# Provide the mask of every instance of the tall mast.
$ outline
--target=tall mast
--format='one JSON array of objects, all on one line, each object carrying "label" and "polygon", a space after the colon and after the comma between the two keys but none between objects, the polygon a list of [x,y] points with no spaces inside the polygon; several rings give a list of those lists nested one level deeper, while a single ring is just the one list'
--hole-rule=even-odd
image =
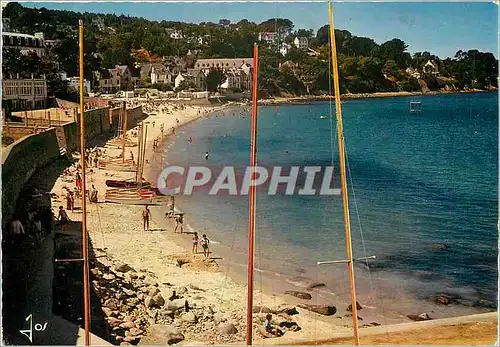
[{"label": "tall mast", "polygon": [[126,103],[124,100],[121,105],[120,111],[122,115],[123,123],[123,130],[122,134],[123,138],[122,149],[122,163],[125,163],[125,154],[126,142],[127,122],[127,118]]},{"label": "tall mast", "polygon": [[[249,238],[248,261],[248,288],[247,311],[246,338],[246,345],[252,345],[252,333],[253,325],[252,320],[253,298],[253,281],[254,259],[255,224],[256,189],[255,185],[251,184],[249,192]],[[254,44],[253,77],[252,110],[250,156],[250,179],[254,178],[256,162],[256,147],[257,125],[257,116],[258,66],[259,62],[258,57],[258,48],[257,44]]]},{"label": "tall mast", "polygon": [[332,63],[332,67],[334,78],[334,83],[335,105],[337,121],[337,127],[339,147],[339,155],[341,178],[341,187],[343,202],[343,208],[345,228],[346,240],[347,260],[351,292],[351,298],[352,314],[355,344],[359,346],[359,331],[357,313],[356,294],[355,289],[354,272],[352,252],[352,247],[349,212],[346,175],[344,142],[342,120],[342,115],[340,97],[338,69],[335,38],[334,29],[333,12],[331,3],[329,0],[329,8],[330,30]]},{"label": "tall mast", "polygon": [[84,271],[83,275],[84,279],[84,313],[85,343],[86,346],[90,345],[90,302],[89,273],[88,250],[88,241],[86,225],[86,197],[85,150],[85,126],[84,117],[83,76],[83,20],[79,19],[79,80],[80,102],[80,142],[81,156],[82,178],[82,195],[82,248],[84,263]]}]

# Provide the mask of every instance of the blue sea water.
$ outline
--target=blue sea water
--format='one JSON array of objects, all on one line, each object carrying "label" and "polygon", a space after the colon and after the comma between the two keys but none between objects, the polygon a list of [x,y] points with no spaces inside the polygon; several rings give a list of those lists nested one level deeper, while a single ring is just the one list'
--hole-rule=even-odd
[{"label": "blue sea water", "polygon": [[[377,295],[397,296],[404,295],[424,299],[437,293],[453,293],[471,301],[483,299],[497,301],[498,212],[498,96],[495,92],[424,97],[347,100],[342,105],[345,141],[349,172],[348,183],[354,257],[377,255],[368,265],[359,262],[355,269],[359,295],[368,294],[375,289]],[[288,195],[269,196],[265,187],[259,189],[257,200],[256,265],[260,269],[299,282],[318,281],[327,283],[329,290],[340,295],[348,293],[346,265],[317,266],[316,261],[346,258],[344,226],[341,197]],[[320,117],[331,114],[329,102],[297,106],[259,107],[258,134],[258,164],[264,166],[326,166],[331,164],[333,143],[335,173],[334,186],[339,189],[338,150],[335,119]],[[228,115],[211,116],[184,127],[167,152],[166,161],[171,165],[208,165],[218,173],[223,166],[234,165],[240,173],[249,162],[250,118],[247,111],[237,110]],[[225,248],[230,261],[245,264],[247,251],[248,196],[208,195],[206,188],[193,191],[193,195],[177,199],[191,227],[208,234],[211,239]],[[421,101],[421,113],[409,113],[409,101]],[[204,155],[208,150],[210,158],[205,160]]]}]

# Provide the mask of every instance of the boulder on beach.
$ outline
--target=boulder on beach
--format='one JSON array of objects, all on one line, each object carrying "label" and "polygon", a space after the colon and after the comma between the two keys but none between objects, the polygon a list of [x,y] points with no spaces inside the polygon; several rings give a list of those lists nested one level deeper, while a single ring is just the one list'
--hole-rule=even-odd
[{"label": "boulder on beach", "polygon": [[312,298],[311,294],[303,292],[295,291],[287,291],[286,290],[285,295],[289,295],[294,296],[301,299],[308,300],[312,299]]},{"label": "boulder on beach", "polygon": [[237,333],[237,329],[235,327],[232,323],[220,323],[217,328],[218,332],[223,335],[231,335]]},{"label": "boulder on beach", "polygon": [[175,311],[185,307],[186,301],[187,300],[181,299],[174,299],[176,300],[168,301],[167,301],[166,305],[166,309],[171,311]]},{"label": "boulder on beach", "polygon": [[269,308],[265,306],[253,306],[252,312],[255,313],[273,313],[273,311]]},{"label": "boulder on beach", "polygon": [[[356,306],[357,310],[361,310],[363,307],[359,304],[360,303],[356,301]],[[352,304],[349,304],[346,310],[348,312],[352,312]]]},{"label": "boulder on beach", "polygon": [[407,315],[408,318],[414,321],[424,321],[431,320],[431,319],[427,313],[421,313],[423,314],[415,315]]},{"label": "boulder on beach", "polygon": [[184,340],[184,336],[177,328],[170,325],[153,324],[149,327],[147,335],[143,337],[139,343],[139,345],[168,345],[177,343]]},{"label": "boulder on beach", "polygon": [[279,311],[281,312],[279,313],[283,313],[291,316],[294,315],[299,314],[299,313],[295,307],[291,307],[293,308],[285,308]]},{"label": "boulder on beach", "polygon": [[187,312],[182,315],[182,320],[189,323],[195,323],[197,322],[197,318],[195,314],[192,312]]},{"label": "boulder on beach", "polygon": [[315,282],[311,284],[307,287],[307,290],[310,290],[321,287],[325,287],[326,285],[325,283]]},{"label": "boulder on beach", "polygon": [[127,264],[123,263],[118,263],[114,268],[115,271],[124,273],[135,270]]},{"label": "boulder on beach", "polygon": [[321,305],[298,304],[298,307],[323,315],[329,316],[335,314],[337,310],[335,306]]}]

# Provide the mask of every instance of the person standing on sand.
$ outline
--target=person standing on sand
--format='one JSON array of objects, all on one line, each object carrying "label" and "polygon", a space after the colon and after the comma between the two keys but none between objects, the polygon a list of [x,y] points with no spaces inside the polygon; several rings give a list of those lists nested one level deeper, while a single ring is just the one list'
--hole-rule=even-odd
[{"label": "person standing on sand", "polygon": [[58,223],[62,231],[66,230],[64,226],[69,224],[69,219],[67,214],[62,205],[59,208],[58,219]]},{"label": "person standing on sand", "polygon": [[196,254],[198,253],[197,248],[199,240],[198,233],[196,232],[194,232],[194,235],[192,241],[192,251],[195,255]]},{"label": "person standing on sand", "polygon": [[79,171],[77,171],[76,176],[75,184],[78,189],[81,190],[81,177]]},{"label": "person standing on sand", "polygon": [[143,224],[145,232],[146,231],[149,229],[149,222],[151,215],[151,213],[148,207],[148,205],[146,205],[143,211],[142,215],[143,219]]},{"label": "person standing on sand", "polygon": [[209,254],[210,254],[209,247],[210,240],[207,238],[206,234],[203,234],[200,242],[202,246],[205,257],[208,258]]},{"label": "person standing on sand", "polygon": [[66,197],[66,204],[67,202],[66,209],[68,210],[72,210],[72,208],[71,204],[72,198],[70,192],[71,191],[68,191]]},{"label": "person standing on sand", "polygon": [[209,158],[209,154],[208,150],[205,154],[205,159],[208,160]]},{"label": "person standing on sand", "polygon": [[175,233],[177,229],[180,225],[180,233],[183,233],[183,213],[180,213],[176,218],[176,225],[174,231]]}]

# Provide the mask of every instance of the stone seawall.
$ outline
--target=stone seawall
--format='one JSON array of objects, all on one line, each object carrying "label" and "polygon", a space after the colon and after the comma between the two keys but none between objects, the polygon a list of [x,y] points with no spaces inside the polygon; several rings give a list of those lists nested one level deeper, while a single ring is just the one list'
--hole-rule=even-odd
[{"label": "stone seawall", "polygon": [[19,195],[22,190],[24,185],[36,171],[55,160],[60,156],[60,152],[55,129],[52,128],[35,135],[29,135],[15,142],[8,147],[3,159],[2,170],[2,223],[4,226],[10,221],[14,214],[17,200]]}]

